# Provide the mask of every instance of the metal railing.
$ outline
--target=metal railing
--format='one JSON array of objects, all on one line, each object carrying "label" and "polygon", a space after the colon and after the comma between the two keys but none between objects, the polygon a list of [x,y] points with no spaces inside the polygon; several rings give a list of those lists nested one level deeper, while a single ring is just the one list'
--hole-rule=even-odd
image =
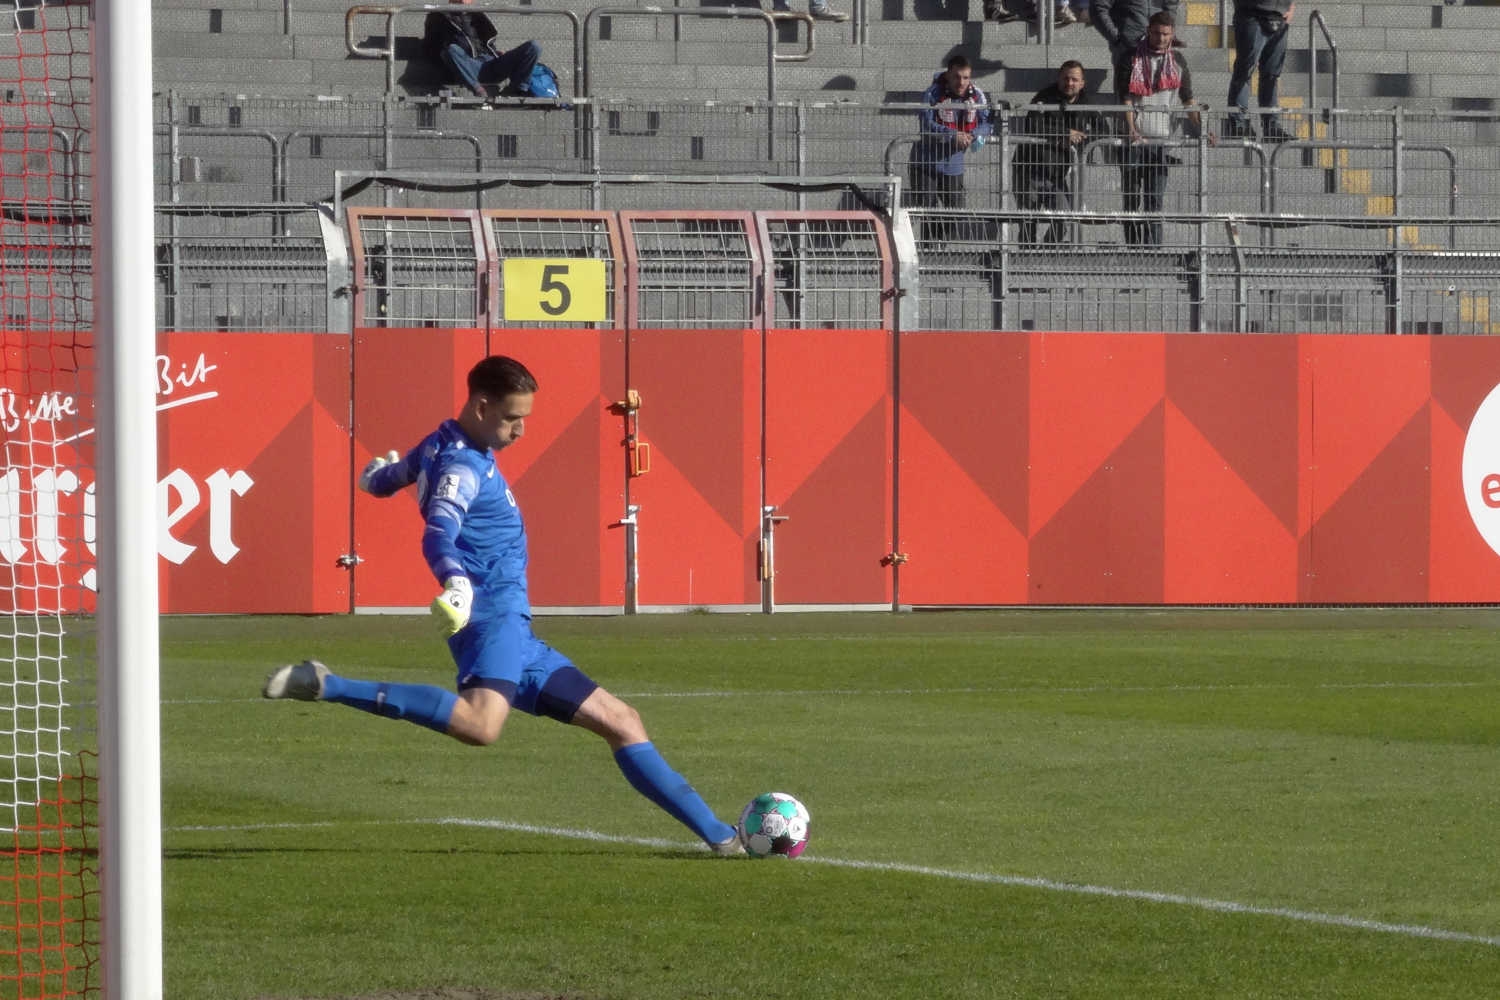
[{"label": "metal railing", "polygon": [[[968,161],[966,209],[895,212],[891,230],[913,242],[900,273],[915,275],[901,304],[904,328],[1186,330],[1376,330],[1393,332],[1500,333],[1500,295],[1491,321],[1490,290],[1500,285],[1500,150],[1492,141],[1494,114],[1340,110],[1284,112],[1283,119],[1300,138],[1278,145],[1253,140],[1169,139],[1170,177],[1161,213],[1124,213],[1119,164],[1108,157],[1122,142],[1106,129],[1076,153],[1068,201],[1024,213],[1015,207],[1027,181],[1013,154],[1047,137],[1009,131],[1028,108],[995,108],[997,135]],[[640,208],[802,210],[865,207],[891,213],[902,204],[917,105],[818,103],[777,106],[599,103],[580,98],[591,128],[580,134],[574,114],[543,114],[518,108],[463,113],[440,102],[342,101],[313,113],[267,99],[174,108],[158,139],[159,198],[178,202],[162,225],[163,245],[180,244],[174,264],[187,265],[214,240],[187,223],[193,212],[210,217],[227,201],[272,202],[283,210],[226,216],[219,241],[231,255],[241,234],[270,242],[314,200],[413,207],[612,210]],[[177,307],[229,328],[309,310],[267,273],[285,307],[259,297],[236,310],[197,290],[179,267]],[[1158,246],[1124,245],[1123,226],[1161,222]],[[210,286],[232,288],[241,274],[205,266],[196,272]],[[1058,244],[1021,244],[1023,222],[1045,229]],[[765,114],[778,115],[775,159],[765,158]],[[86,157],[87,150],[54,137],[53,157]],[[199,156],[199,184],[169,166]],[[950,224],[959,237],[945,242],[924,237]],[[1321,134],[1324,119],[1341,125],[1337,143]],[[702,170],[697,174],[663,174],[662,163]],[[71,224],[86,232],[86,212]],[[1105,119],[1119,109],[1096,106]]]},{"label": "metal railing", "polygon": [[[584,19],[582,67],[584,75],[583,94],[592,98],[590,43],[597,20],[605,17],[670,18],[678,31],[683,18],[758,20],[766,27],[766,99],[773,109],[777,101],[776,84],[776,65],[782,62],[804,62],[810,60],[815,51],[815,21],[811,14],[785,11],[766,11],[759,8],[726,7],[682,8],[608,6],[592,8]],[[805,48],[802,52],[785,54],[777,52],[777,25],[784,22],[801,22],[806,25]],[[776,137],[774,109],[767,112],[767,159],[775,158]]]},{"label": "metal railing", "polygon": [[[1457,156],[1451,147],[1435,144],[1382,143],[1326,140],[1292,140],[1277,145],[1270,157],[1268,212],[1278,212],[1277,197],[1277,169],[1279,159],[1286,154],[1299,155],[1306,151],[1323,150],[1338,152],[1360,150],[1383,152],[1390,151],[1392,155],[1391,171],[1393,179],[1390,216],[1400,214],[1403,193],[1404,153],[1435,153],[1445,158],[1448,165],[1448,206],[1450,214],[1457,215],[1459,193]],[[1338,156],[1329,158],[1336,163]]]},{"label": "metal railing", "polygon": [[[590,9],[584,20],[583,43],[583,96],[593,97],[589,52],[593,28],[601,17],[671,18],[678,27],[683,18],[762,20],[766,29],[766,48],[767,100],[774,103],[776,99],[776,65],[780,62],[801,62],[810,60],[815,51],[815,20],[808,13],[770,11],[754,8],[729,7],[721,8],[663,8],[648,6],[607,6]],[[777,24],[788,21],[805,23],[807,27],[805,48],[802,52],[785,54],[776,52]]]},{"label": "metal railing", "polygon": [[[911,213],[919,231],[926,216],[948,215],[948,221],[968,226],[939,243],[918,244],[918,276],[902,290],[916,301],[918,321],[905,329],[952,330],[1085,330],[1254,333],[1500,334],[1500,297],[1491,294],[1500,275],[1500,250],[1449,250],[1407,245],[1407,231],[1449,225],[1449,219],[1412,216],[1391,220],[1305,217],[1292,224],[1285,216],[1167,213],[1156,216],[1174,231],[1196,235],[1150,247],[1062,244],[1025,247],[1004,236],[1033,214],[1031,212]],[[1500,248],[1500,221],[1470,220],[1457,228],[1477,231],[1461,242]],[[1284,233],[1298,229],[1299,241],[1280,246],[1249,232],[1258,229]],[[1056,211],[1050,217],[1082,225],[1102,222],[1098,215]],[[1122,214],[1113,221],[1123,224],[1146,217]]]},{"label": "metal railing", "polygon": [[[1500,335],[1500,220],[1467,220],[1415,215],[1384,219],[1213,213],[1161,213],[1169,232],[1188,235],[1151,248],[1099,243],[1020,244],[1011,235],[1036,212],[898,212],[889,224],[897,274],[890,292],[900,304],[902,330],[1071,330]],[[349,332],[353,317],[347,237],[332,210],[274,204],[159,206],[157,211],[158,319],[162,329]],[[780,238],[803,268],[782,274],[765,291],[780,323],[810,327],[873,322],[867,310],[852,310],[849,288],[868,284],[869,277],[846,272],[820,248],[839,254],[831,233],[797,223]],[[474,301],[484,290],[474,266],[442,270],[451,301]],[[1143,216],[1057,211],[1047,216],[1078,226],[1120,224]],[[0,243],[8,285],[27,280],[27,247]],[[81,311],[56,321],[88,326],[87,254],[72,279],[82,284],[68,301]],[[665,284],[678,308],[689,308],[694,270],[691,266]],[[1461,250],[1417,243],[1421,230],[1459,228]],[[957,234],[936,243],[911,238],[934,219],[955,224]],[[532,205],[545,179],[534,176],[515,189],[517,206]],[[692,178],[694,184],[755,186],[756,178]],[[426,311],[426,280],[420,273],[409,304]],[[900,181],[891,177],[859,179],[894,193]],[[619,177],[605,183],[637,186],[639,177]],[[553,183],[584,184],[585,178],[552,178]],[[621,286],[630,295],[636,278],[626,275]],[[463,177],[427,178],[457,185]],[[706,280],[720,281],[720,272],[709,268]],[[713,213],[676,213],[709,220]]]},{"label": "metal railing", "polygon": [[[1331,95],[1330,108],[1341,108],[1339,89],[1338,47],[1320,10],[1314,9],[1309,16],[1308,39],[1309,61],[1308,78],[1308,108],[1318,110],[1318,38],[1320,33],[1327,44],[1330,62]],[[1336,122],[1331,127],[1330,138],[1337,139]]]}]

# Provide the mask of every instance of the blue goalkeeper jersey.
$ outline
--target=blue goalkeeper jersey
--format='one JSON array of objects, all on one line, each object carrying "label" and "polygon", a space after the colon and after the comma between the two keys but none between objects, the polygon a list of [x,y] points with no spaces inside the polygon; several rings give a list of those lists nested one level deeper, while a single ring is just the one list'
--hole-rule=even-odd
[{"label": "blue goalkeeper jersey", "polygon": [[371,493],[384,498],[413,483],[417,486],[417,504],[426,524],[421,545],[424,557],[439,584],[454,576],[468,577],[475,591],[471,620],[513,614],[531,617],[526,576],[528,557],[527,539],[520,509],[490,450],[475,446],[456,421],[449,418],[400,461],[378,470],[371,479]]}]

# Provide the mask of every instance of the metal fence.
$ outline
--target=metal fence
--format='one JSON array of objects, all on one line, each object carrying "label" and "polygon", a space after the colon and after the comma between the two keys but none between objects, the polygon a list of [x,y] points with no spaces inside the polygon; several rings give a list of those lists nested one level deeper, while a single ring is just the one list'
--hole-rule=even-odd
[{"label": "metal fence", "polygon": [[[1165,186],[1159,211],[1128,212],[1122,184],[1128,150],[1108,126],[1115,108],[1102,107],[1100,130],[1075,146],[1033,127],[1025,108],[992,108],[994,136],[965,163],[962,208],[912,207],[906,328],[1442,332],[1499,333],[1500,221],[1500,117],[1492,113],[1345,111],[1282,113],[1293,141],[1278,144],[1177,135],[1160,145]],[[488,111],[422,102],[193,98],[164,93],[157,102],[159,321],[164,329],[272,330],[349,328],[341,212],[346,205],[521,211],[801,212],[920,204],[911,169],[918,105],[582,103],[571,110],[500,106]],[[89,323],[88,125],[18,121],[0,106],[0,155],[25,158],[35,169],[7,176],[0,222],[6,298],[50,297],[52,322],[70,327]],[[835,236],[790,228],[782,238],[803,257],[795,273],[777,274],[775,296],[788,324],[860,323],[860,310],[816,252]],[[662,321],[735,322],[741,290],[726,272],[662,295]],[[29,207],[42,183],[70,197],[77,211],[48,216],[49,241],[78,249],[50,279],[29,242],[37,231]],[[459,302],[434,302],[415,282],[368,321],[411,321],[458,313]],[[584,241],[587,236],[496,231],[489,239]],[[459,265],[434,249],[426,267],[434,277]],[[1037,177],[1050,170],[1058,183],[1046,199],[1036,197]],[[734,255],[716,243],[693,252],[718,256],[721,270]],[[1218,136],[1222,120],[1207,115],[1206,129]]]},{"label": "metal fence", "polygon": [[[1022,245],[1000,236],[1028,222],[1028,212],[945,213],[936,221],[968,228],[957,237],[929,247],[919,256],[916,329],[1135,330],[1214,332],[1500,334],[1500,250],[1456,250],[1411,243],[1420,233],[1453,228],[1455,245],[1500,247],[1500,221],[1400,220],[1305,218],[1293,222],[1277,216],[1167,215],[1165,229],[1192,237],[1147,248],[1120,244]],[[1055,216],[1081,228],[1100,223],[1099,218],[1075,212]],[[915,234],[929,220],[914,212],[910,223]]]},{"label": "metal fence", "polygon": [[[158,200],[173,202],[327,200],[334,170],[550,170],[568,173],[685,173],[754,173],[778,177],[908,172],[922,105],[827,103],[660,103],[580,101],[569,109],[528,102],[481,109],[430,98],[399,101],[190,98],[168,93],[157,98]],[[1169,212],[1270,212],[1321,216],[1454,215],[1473,219],[1500,215],[1500,116],[1492,112],[1412,112],[1395,110],[1282,112],[1282,124],[1296,141],[1278,144],[1234,137],[1211,145],[1179,132],[1167,143],[1174,158],[1163,206]],[[1013,166],[1020,146],[1049,138],[1026,126],[1030,107],[994,107],[992,141],[967,157],[964,184],[968,209],[1001,211],[1019,207]],[[1120,211],[1120,138],[1106,129],[1081,146],[1071,180],[1080,208],[1097,212]],[[1206,131],[1220,135],[1224,116],[1205,113]],[[1097,109],[1105,125],[1117,119],[1117,108]],[[68,141],[59,137],[54,155],[66,158]]]},{"label": "metal fence", "polygon": [[340,326],[330,314],[329,303],[340,283],[333,263],[342,258],[338,241],[331,246],[317,208],[251,204],[214,206],[210,211],[198,206],[159,206],[156,215],[157,275],[157,325],[163,331],[323,331]]},{"label": "metal fence", "polygon": [[[355,296],[360,325],[398,327],[491,325],[515,326],[740,329],[763,326],[881,328],[889,322],[891,273],[884,231],[872,213],[641,212],[429,211],[356,207],[347,212],[357,279]],[[526,259],[596,260],[604,265],[606,307],[603,320],[513,320],[506,299],[506,261]]]}]

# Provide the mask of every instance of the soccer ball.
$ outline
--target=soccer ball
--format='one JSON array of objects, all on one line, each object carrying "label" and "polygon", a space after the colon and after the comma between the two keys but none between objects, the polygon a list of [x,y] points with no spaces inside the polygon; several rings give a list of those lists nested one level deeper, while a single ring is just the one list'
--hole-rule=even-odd
[{"label": "soccer ball", "polygon": [[769,792],[756,797],[742,811],[737,829],[740,839],[748,854],[754,857],[778,856],[794,859],[802,854],[807,845],[810,833],[810,814],[804,805],[793,796],[778,792]]}]

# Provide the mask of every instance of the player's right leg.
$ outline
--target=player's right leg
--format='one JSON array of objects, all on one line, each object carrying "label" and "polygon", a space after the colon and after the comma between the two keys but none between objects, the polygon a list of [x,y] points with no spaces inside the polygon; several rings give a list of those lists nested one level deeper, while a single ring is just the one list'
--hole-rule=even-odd
[{"label": "player's right leg", "polygon": [[636,710],[601,687],[595,687],[567,721],[602,737],[610,747],[618,767],[633,788],[696,834],[715,852],[721,854],[742,854],[735,829],[720,820],[690,783],[671,767],[651,741]]}]

